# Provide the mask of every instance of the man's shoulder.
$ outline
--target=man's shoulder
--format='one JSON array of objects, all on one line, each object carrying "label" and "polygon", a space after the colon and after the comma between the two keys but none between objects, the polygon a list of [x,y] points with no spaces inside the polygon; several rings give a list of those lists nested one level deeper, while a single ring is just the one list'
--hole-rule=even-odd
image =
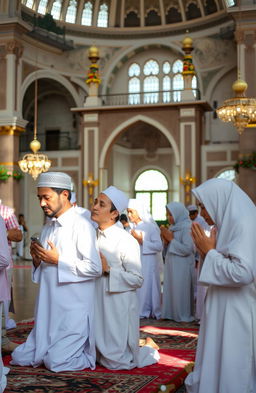
[{"label": "man's shoulder", "polygon": [[0,214],[4,219],[9,217],[13,215],[14,213],[14,209],[8,206],[1,204],[0,205]]}]

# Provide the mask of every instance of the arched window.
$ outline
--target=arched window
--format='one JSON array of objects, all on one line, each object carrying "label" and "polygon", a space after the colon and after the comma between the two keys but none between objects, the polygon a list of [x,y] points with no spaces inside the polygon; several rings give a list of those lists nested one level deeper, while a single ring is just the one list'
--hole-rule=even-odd
[{"label": "arched window", "polygon": [[166,221],[166,206],[168,198],[168,182],[166,178],[160,171],[156,170],[147,170],[139,175],[135,183],[135,195],[136,199],[142,200],[144,205],[152,215],[154,219],[159,222]]},{"label": "arched window", "polygon": [[73,23],[75,23],[76,17],[77,6],[77,2],[75,0],[71,0],[67,9],[66,18],[66,22]]},{"label": "arched window", "polygon": [[194,96],[197,97],[197,91],[198,87],[197,78],[195,74],[192,79],[192,87]]},{"label": "arched window", "polygon": [[234,169],[230,168],[228,169],[226,169],[217,174],[216,178],[220,178],[236,182],[236,173]]},{"label": "arched window", "polygon": [[159,71],[159,67],[158,63],[154,60],[150,59],[152,60],[147,61],[145,64],[143,69],[144,75],[148,76],[149,75],[158,75]]},{"label": "arched window", "polygon": [[58,20],[60,18],[61,6],[60,0],[56,0],[58,1],[54,1],[51,12],[51,14],[53,17],[53,18]]},{"label": "arched window", "polygon": [[173,63],[172,70],[172,71],[174,74],[181,73],[183,69],[183,62],[181,60],[177,60]]},{"label": "arched window", "polygon": [[48,1],[49,0],[40,0],[38,8],[38,13],[45,14]]},{"label": "arched window", "polygon": [[173,99],[176,103],[177,102],[181,101],[181,92],[178,90],[182,90],[184,87],[184,83],[183,76],[180,74],[178,74],[174,76],[173,81]]},{"label": "arched window", "polygon": [[100,27],[108,27],[108,7],[105,3],[101,5],[100,8],[98,15],[97,26]]},{"label": "arched window", "polygon": [[[160,62],[153,59],[149,59],[145,63],[143,67],[136,63],[132,63],[128,69],[128,91],[129,95],[128,102],[133,105],[142,103],[147,104],[154,104],[160,102],[167,103],[172,101],[177,102],[181,100],[181,92],[184,88],[184,81],[182,73],[183,69],[183,62],[179,59],[172,64],[167,60]],[[197,79],[195,75],[192,81],[193,92],[196,97],[198,91],[197,84]]]},{"label": "arched window", "polygon": [[136,63],[134,63],[129,67],[128,72],[129,79],[128,86],[129,98],[128,102],[133,105],[135,104],[139,104],[140,102],[140,78],[139,80],[140,72],[140,66]]},{"label": "arched window", "polygon": [[129,104],[139,104],[140,102],[140,94],[134,94],[136,93],[140,93],[140,82],[139,78],[135,77],[134,77],[129,80]]},{"label": "arched window", "polygon": [[81,20],[81,24],[84,25],[91,26],[92,24],[92,19],[93,7],[91,2],[89,1],[84,4],[84,7]]},{"label": "arched window", "polygon": [[24,4],[27,6],[25,7],[32,8],[33,6],[34,0],[26,0],[28,1],[24,1]]},{"label": "arched window", "polygon": [[171,79],[169,75],[171,70],[171,66],[169,62],[167,61],[165,61],[163,65],[163,72],[165,76],[164,75],[162,83],[163,97],[163,102],[170,102],[171,98],[170,92],[171,88]]},{"label": "arched window", "polygon": [[143,70],[144,75],[146,76],[143,83],[144,101],[144,103],[148,104],[149,103],[157,103],[159,99],[159,79],[157,75],[159,74],[159,64],[154,60],[151,59],[145,63]]}]

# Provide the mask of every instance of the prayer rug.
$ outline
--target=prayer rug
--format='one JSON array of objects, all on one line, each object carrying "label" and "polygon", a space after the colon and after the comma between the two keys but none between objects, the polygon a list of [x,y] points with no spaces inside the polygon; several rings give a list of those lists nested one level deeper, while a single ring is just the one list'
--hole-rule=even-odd
[{"label": "prayer rug", "polygon": [[[10,356],[4,356],[4,362],[10,369],[7,379],[7,387],[4,393],[97,393],[101,392],[110,393],[155,393],[160,392],[161,384],[166,386],[166,392],[171,393],[175,392],[183,383],[186,376],[192,370],[195,353],[196,341],[198,328],[192,324],[188,324],[184,327],[169,321],[162,321],[157,325],[157,321],[152,323],[152,320],[143,320],[143,324],[150,322],[151,323],[141,327],[141,337],[151,337],[160,348],[160,359],[159,363],[139,369],[137,368],[127,371],[122,370],[118,371],[111,371],[99,366],[93,372],[87,369],[79,372],[69,372],[53,373],[43,367],[34,368],[30,367],[19,367],[9,365]],[[16,328],[8,331],[8,336],[13,342],[21,343],[25,340],[29,332],[33,328],[33,323],[18,323]]]}]

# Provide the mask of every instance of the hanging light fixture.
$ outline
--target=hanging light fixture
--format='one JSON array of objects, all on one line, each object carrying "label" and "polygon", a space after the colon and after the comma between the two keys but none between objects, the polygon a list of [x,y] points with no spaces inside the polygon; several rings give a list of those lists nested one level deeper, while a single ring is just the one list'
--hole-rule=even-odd
[{"label": "hanging light fixture", "polygon": [[223,105],[216,110],[218,117],[224,122],[232,122],[235,127],[240,135],[241,135],[246,127],[251,123],[256,123],[256,98],[248,98],[245,96],[245,92],[248,86],[246,82],[239,78],[233,83],[232,88],[235,94],[235,97],[224,101]]},{"label": "hanging light fixture", "polygon": [[38,106],[37,98],[38,94],[38,81],[36,78],[35,83],[35,95],[34,118],[34,138],[32,142],[31,140],[30,147],[33,153],[28,153],[24,155],[23,159],[18,162],[20,168],[23,172],[31,174],[31,175],[35,181],[40,173],[48,171],[51,165],[51,162],[46,155],[38,152],[41,146],[40,142],[37,139],[37,128]]},{"label": "hanging light fixture", "polygon": [[[238,49],[238,56],[237,60],[238,68],[238,79],[233,83],[232,88],[235,94],[233,98],[228,99],[224,101],[223,105],[216,110],[218,117],[224,122],[232,122],[235,127],[240,135],[243,133],[245,128],[249,126],[256,126],[256,98],[247,98],[245,95],[248,85],[245,81],[241,79],[240,74],[240,64],[241,60],[240,58],[241,54]],[[239,21],[241,21],[242,4],[241,0],[237,1],[238,8],[237,29],[239,25]]]}]

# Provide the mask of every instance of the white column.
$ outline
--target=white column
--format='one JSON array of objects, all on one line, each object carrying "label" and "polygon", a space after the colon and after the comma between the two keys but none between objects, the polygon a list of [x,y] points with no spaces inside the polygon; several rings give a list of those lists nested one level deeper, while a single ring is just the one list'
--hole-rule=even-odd
[{"label": "white column", "polygon": [[13,112],[15,107],[15,99],[16,95],[15,95],[16,75],[16,55],[14,54],[10,54],[10,53],[6,55],[7,65],[7,87],[6,91],[7,105],[7,112]]}]

